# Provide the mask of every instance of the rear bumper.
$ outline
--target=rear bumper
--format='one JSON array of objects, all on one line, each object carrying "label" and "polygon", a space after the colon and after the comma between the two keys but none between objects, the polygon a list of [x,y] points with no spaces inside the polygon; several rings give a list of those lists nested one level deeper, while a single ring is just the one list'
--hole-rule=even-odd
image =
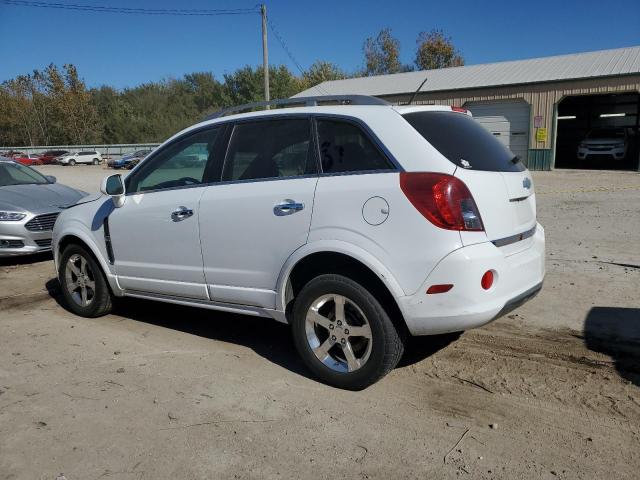
[{"label": "rear bumper", "polygon": [[[529,300],[540,291],[545,273],[545,245],[544,230],[539,224],[536,232],[531,238],[522,241],[526,248],[514,251],[514,246],[500,248],[489,242],[471,245],[452,252],[439,263],[415,295],[398,298],[398,302],[409,330],[414,335],[427,335],[461,331],[481,326],[505,314]],[[445,293],[427,295],[426,290],[433,284],[454,284],[453,288]],[[485,291],[481,286],[480,281],[486,270],[493,270],[495,279],[491,288]]]}]

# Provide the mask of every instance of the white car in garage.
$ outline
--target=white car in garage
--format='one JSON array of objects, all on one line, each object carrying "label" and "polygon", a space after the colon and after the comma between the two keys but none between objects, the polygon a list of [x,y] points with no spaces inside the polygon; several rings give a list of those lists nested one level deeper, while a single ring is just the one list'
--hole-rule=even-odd
[{"label": "white car in garage", "polygon": [[102,194],[64,211],[55,224],[53,236],[55,262],[66,306],[80,316],[95,317],[109,313],[114,297],[127,296],[271,318],[291,325],[295,345],[304,363],[323,381],[342,388],[362,389],[381,378],[399,363],[407,336],[456,332],[486,324],[533,297],[541,288],[544,275],[545,230],[537,223],[535,193],[530,173],[519,159],[464,110],[445,106],[394,106],[371,96],[304,97],[268,103],[286,108],[231,114],[266,105],[258,103],[222,112],[173,136],[142,161],[125,179],[118,174],[107,177],[101,187]]},{"label": "white car in garage", "polygon": [[580,143],[577,150],[577,158],[583,160],[590,156],[609,156],[616,160],[623,160],[626,156],[628,145],[628,140],[625,128],[598,128],[590,131]]},{"label": "white car in garage", "polygon": [[88,164],[99,165],[102,161],[102,157],[99,151],[93,150],[87,150],[83,151],[73,152],[58,158],[57,163],[62,165],[66,165],[73,166],[77,164]]}]

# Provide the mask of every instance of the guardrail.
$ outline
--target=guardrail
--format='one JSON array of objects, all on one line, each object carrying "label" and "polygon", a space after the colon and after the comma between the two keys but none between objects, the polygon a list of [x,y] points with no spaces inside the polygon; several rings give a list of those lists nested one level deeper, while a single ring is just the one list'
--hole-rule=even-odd
[{"label": "guardrail", "polygon": [[74,152],[84,150],[96,150],[105,156],[122,155],[140,150],[156,148],[161,143],[145,143],[141,144],[98,144],[76,145],[63,145],[41,146],[20,146],[8,147],[0,146],[0,152],[15,151],[23,152],[29,154],[34,154],[43,153],[49,150],[66,150]]}]

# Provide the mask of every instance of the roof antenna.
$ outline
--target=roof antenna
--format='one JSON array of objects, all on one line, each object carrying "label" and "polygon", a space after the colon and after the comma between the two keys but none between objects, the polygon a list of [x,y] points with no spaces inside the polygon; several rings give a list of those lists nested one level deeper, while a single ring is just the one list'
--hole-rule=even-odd
[{"label": "roof antenna", "polygon": [[417,89],[413,94],[407,104],[407,105],[411,105],[419,91],[422,89],[423,85],[427,82],[428,78],[427,76],[422,82]]}]

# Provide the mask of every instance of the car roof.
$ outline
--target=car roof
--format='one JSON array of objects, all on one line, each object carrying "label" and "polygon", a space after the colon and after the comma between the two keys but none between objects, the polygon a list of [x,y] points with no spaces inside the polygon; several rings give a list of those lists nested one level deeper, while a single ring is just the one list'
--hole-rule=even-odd
[{"label": "car roof", "polygon": [[210,119],[206,119],[183,130],[172,137],[176,137],[189,131],[198,128],[209,125],[221,124],[241,120],[256,118],[272,117],[311,114],[320,114],[353,117],[360,119],[365,120],[368,114],[386,112],[403,115],[403,114],[421,111],[451,111],[453,107],[441,105],[425,105],[395,106],[390,104],[388,105],[333,105],[307,106],[280,108],[233,114]]}]

